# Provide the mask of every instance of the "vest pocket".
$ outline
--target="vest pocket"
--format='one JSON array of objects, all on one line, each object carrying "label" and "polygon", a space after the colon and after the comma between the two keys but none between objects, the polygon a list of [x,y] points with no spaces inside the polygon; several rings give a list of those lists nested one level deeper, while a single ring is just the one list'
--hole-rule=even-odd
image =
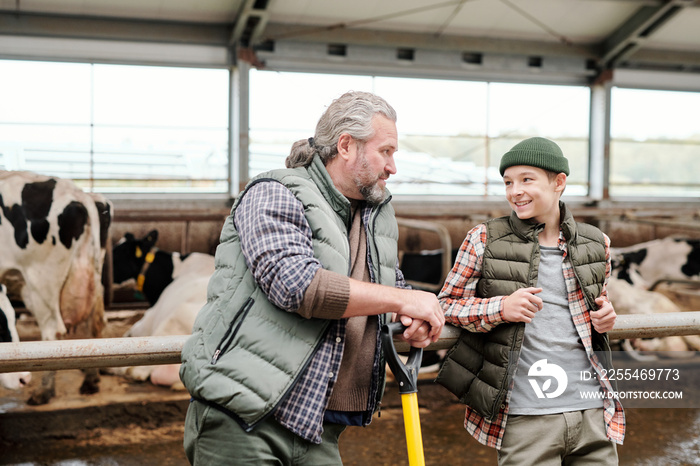
[{"label": "vest pocket", "polygon": [[216,364],[221,354],[226,352],[234,339],[250,309],[254,303],[254,299],[250,297],[237,312],[232,320],[213,354],[211,361],[212,365]]}]

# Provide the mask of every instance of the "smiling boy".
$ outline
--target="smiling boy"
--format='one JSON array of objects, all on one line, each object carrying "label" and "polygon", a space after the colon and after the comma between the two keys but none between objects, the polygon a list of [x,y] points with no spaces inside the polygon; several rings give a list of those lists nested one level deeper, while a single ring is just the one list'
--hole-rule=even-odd
[{"label": "smiling boy", "polygon": [[[535,137],[518,143],[502,157],[500,166],[511,214],[476,226],[468,232],[438,298],[445,312],[446,321],[463,329],[458,342],[449,352],[437,379],[467,404],[465,427],[479,442],[497,449],[499,465],[521,465],[602,464],[617,464],[616,444],[622,444],[625,428],[624,413],[609,381],[603,377],[584,380],[576,375],[587,369],[597,373],[610,366],[610,350],[606,333],[613,328],[616,314],[607,296],[606,283],[610,273],[610,240],[594,226],[576,222],[561,200],[569,172],[568,161],[557,144],[545,138]],[[595,392],[598,396],[581,396],[585,392]]]}]

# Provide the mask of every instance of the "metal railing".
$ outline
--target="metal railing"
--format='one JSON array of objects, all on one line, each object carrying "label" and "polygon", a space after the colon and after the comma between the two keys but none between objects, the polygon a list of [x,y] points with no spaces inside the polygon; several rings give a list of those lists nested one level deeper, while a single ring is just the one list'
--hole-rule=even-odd
[{"label": "metal railing", "polygon": [[[179,363],[181,350],[189,335],[162,336],[49,341],[37,341],[0,344],[0,372],[34,371],[168,364]],[[609,334],[610,339],[643,338],[690,335],[700,334],[700,312],[678,312],[674,313],[643,315],[618,315],[615,327]],[[438,342],[430,345],[427,350],[449,349],[457,340],[460,330],[454,326],[446,325]],[[409,346],[404,342],[396,341],[396,351],[407,351]]]},{"label": "metal railing", "polygon": [[453,262],[452,257],[452,247],[451,238],[448,229],[443,225],[437,222],[411,219],[400,217],[396,218],[399,227],[430,232],[436,234],[440,242],[442,252],[440,276],[437,279],[437,283],[426,283],[413,280],[407,278],[406,281],[412,287],[432,292],[437,294],[441,289],[444,282],[452,267]]}]

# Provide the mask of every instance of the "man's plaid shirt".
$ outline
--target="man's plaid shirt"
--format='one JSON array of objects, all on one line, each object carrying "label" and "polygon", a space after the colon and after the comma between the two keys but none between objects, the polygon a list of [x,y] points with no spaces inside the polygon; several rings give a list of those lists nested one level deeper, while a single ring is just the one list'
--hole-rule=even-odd
[{"label": "man's plaid shirt", "polygon": [[[249,189],[235,212],[234,222],[239,233],[241,246],[247,265],[270,302],[282,309],[291,312],[299,309],[306,290],[322,265],[314,256],[311,229],[305,217],[303,204],[284,186],[277,182],[260,182]],[[274,412],[275,418],[286,428],[305,439],[318,444],[321,440],[324,411],[335,383],[342,359],[347,319],[332,320],[327,333],[303,374]],[[369,420],[375,407],[372,403],[378,391],[380,341],[378,328],[373,384],[368,402]],[[396,288],[408,288],[397,264]],[[371,207],[366,206],[362,208],[363,224],[367,225],[372,211]],[[368,247],[367,260],[372,275],[370,251]]]},{"label": "man's plaid shirt", "polygon": [[[473,332],[489,332],[496,326],[504,322],[503,309],[504,296],[489,298],[480,298],[476,296],[476,289],[481,272],[487,235],[485,224],[480,224],[469,232],[460,248],[454,265],[446,280],[438,298],[445,311],[446,322]],[[591,321],[583,293],[574,275],[573,266],[567,255],[567,246],[561,230],[557,247],[564,252],[562,267],[568,294],[569,308],[573,321],[593,367],[600,374],[603,367],[592,348]],[[465,420],[465,428],[482,444],[500,449],[507,422],[508,404],[511,392],[511,386],[506,396],[506,403],[494,420],[489,422],[467,405]],[[621,403],[616,399],[604,398],[604,413],[607,435],[611,441],[622,444],[625,432],[625,418]],[[606,277],[610,276],[611,263],[609,238],[605,235],[606,263]],[[607,392],[613,391],[609,381],[600,375],[601,387]],[[607,292],[604,285],[602,296],[607,298]]]}]

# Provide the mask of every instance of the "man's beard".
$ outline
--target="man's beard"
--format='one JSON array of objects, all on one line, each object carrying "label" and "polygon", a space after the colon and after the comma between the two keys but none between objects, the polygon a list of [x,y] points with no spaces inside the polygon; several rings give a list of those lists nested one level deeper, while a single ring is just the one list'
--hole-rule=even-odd
[{"label": "man's beard", "polygon": [[359,171],[356,175],[354,181],[365,201],[372,205],[377,205],[384,201],[386,194],[385,190],[378,182],[378,176],[372,173],[363,148],[360,152],[360,167]]}]

